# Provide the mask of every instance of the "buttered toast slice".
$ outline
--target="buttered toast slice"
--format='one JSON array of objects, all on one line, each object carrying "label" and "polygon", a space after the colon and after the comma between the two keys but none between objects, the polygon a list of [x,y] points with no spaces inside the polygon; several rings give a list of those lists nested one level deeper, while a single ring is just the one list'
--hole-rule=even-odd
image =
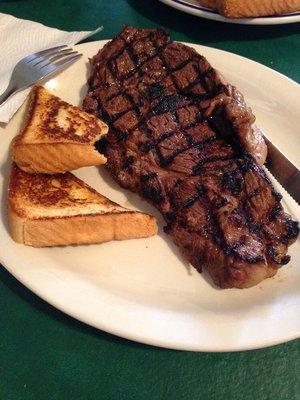
[{"label": "buttered toast slice", "polygon": [[94,146],[95,142],[108,132],[108,126],[96,117],[85,112],[79,108],[71,105],[63,101],[49,92],[43,86],[35,86],[32,90],[30,98],[26,124],[24,128],[18,136],[14,139],[12,146],[12,157],[19,167],[25,171],[31,173],[56,173],[70,171],[81,167],[98,165],[106,163],[106,158],[97,151]]},{"label": "buttered toast slice", "polygon": [[264,16],[277,15],[294,12],[300,10],[300,0],[219,0],[219,9],[220,13],[229,18],[257,17]]},{"label": "buttered toast slice", "polygon": [[17,242],[36,247],[81,244],[87,244],[152,236],[157,233],[156,221],[153,216],[124,208],[106,198],[79,179],[70,173],[52,175],[40,174],[28,174],[13,164],[10,178],[8,198],[8,207],[9,223],[12,237]]},{"label": "buttered toast slice", "polygon": [[201,5],[215,9],[216,9],[223,15],[228,18],[235,18],[258,17],[265,16],[278,15],[295,12],[300,10],[300,0],[198,0]]}]

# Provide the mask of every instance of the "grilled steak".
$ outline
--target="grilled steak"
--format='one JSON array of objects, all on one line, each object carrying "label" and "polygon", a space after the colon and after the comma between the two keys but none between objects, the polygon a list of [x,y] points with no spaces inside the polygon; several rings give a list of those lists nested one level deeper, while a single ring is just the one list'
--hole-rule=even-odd
[{"label": "grilled steak", "polygon": [[260,164],[265,160],[266,148],[260,132],[254,125],[254,116],[246,105],[242,96],[235,88],[225,82],[219,73],[210,66],[206,59],[189,47],[172,41],[163,30],[150,30],[125,27],[118,36],[106,45],[91,61],[91,75],[89,79],[89,90],[83,104],[85,110],[102,118],[111,128],[105,142],[101,141],[98,146],[105,151],[108,160],[107,167],[119,184],[136,192],[154,204],[162,213],[167,223],[165,230],[199,273],[203,267],[207,269],[215,284],[223,288],[234,287],[249,287],[275,274],[279,267],[290,261],[286,250],[298,235],[298,225],[282,210],[280,194],[276,193]]}]

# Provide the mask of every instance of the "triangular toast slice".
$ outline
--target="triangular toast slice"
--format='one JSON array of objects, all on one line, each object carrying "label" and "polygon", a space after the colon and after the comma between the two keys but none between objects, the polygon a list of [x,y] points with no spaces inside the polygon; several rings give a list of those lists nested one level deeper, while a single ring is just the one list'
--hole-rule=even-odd
[{"label": "triangular toast slice", "polygon": [[12,147],[12,157],[19,167],[25,171],[31,173],[56,173],[70,171],[81,167],[98,165],[106,163],[106,158],[96,150],[94,146],[95,142],[108,132],[108,126],[96,117],[83,111],[79,108],[71,105],[58,98],[41,86],[35,86],[32,90],[29,102],[27,117],[27,122],[19,135],[14,139]]},{"label": "triangular toast slice", "polygon": [[152,236],[157,233],[156,221],[153,216],[124,208],[111,201],[70,173],[50,175],[44,174],[28,174],[13,164],[10,178],[8,199],[10,228],[12,236],[15,241],[36,247],[99,243],[114,240],[120,240]]}]

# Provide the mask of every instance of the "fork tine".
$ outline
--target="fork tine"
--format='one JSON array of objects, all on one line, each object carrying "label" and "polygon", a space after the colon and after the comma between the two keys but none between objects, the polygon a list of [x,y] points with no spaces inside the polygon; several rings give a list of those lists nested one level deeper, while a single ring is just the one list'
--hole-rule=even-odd
[{"label": "fork tine", "polygon": [[27,64],[33,66],[37,65],[40,62],[44,60],[53,55],[55,55],[65,51],[69,51],[72,49],[67,46],[58,46],[58,48],[55,47],[55,48],[45,50],[45,53],[44,53],[40,55],[36,55],[39,53],[35,53],[25,58]]},{"label": "fork tine", "polygon": [[55,52],[52,54],[47,55],[47,57],[39,57],[38,60],[30,64],[34,67],[38,66],[37,68],[48,65],[50,63],[57,58],[58,58],[74,53],[76,53],[76,51],[74,51],[70,48],[67,48],[67,49],[59,51],[60,52]]},{"label": "fork tine", "polygon": [[49,74],[55,71],[61,67],[70,63],[74,61],[82,56],[82,54],[75,54],[77,55],[69,56],[65,57],[56,62],[53,63],[46,66],[44,66],[40,69],[40,73],[44,73],[44,77]]},{"label": "fork tine", "polygon": [[54,66],[59,60],[63,60],[67,58],[67,56],[72,55],[76,55],[79,53],[76,51],[70,51],[72,52],[65,53],[61,55],[59,54],[54,56],[50,59],[45,61],[45,63],[41,64],[41,66],[38,65],[38,68],[43,68],[49,66],[53,64]]},{"label": "fork tine", "polygon": [[30,57],[32,57],[32,59],[34,59],[41,56],[47,55],[53,52],[58,51],[68,46],[66,45],[62,45],[58,46],[47,49],[34,53],[33,53],[26,57],[26,59]]}]

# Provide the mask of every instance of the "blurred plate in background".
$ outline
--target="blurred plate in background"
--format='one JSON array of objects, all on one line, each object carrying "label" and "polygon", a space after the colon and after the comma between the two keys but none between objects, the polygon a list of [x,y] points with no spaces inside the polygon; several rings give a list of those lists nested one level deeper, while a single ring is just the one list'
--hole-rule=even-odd
[{"label": "blurred plate in background", "polygon": [[232,19],[226,18],[222,16],[218,13],[210,9],[200,6],[197,0],[159,0],[162,2],[172,7],[182,11],[186,13],[198,16],[204,18],[223,22],[230,23],[240,24],[257,25],[271,25],[293,23],[300,22],[300,12],[289,14],[282,15],[278,16],[273,16],[254,18],[248,18]]}]

